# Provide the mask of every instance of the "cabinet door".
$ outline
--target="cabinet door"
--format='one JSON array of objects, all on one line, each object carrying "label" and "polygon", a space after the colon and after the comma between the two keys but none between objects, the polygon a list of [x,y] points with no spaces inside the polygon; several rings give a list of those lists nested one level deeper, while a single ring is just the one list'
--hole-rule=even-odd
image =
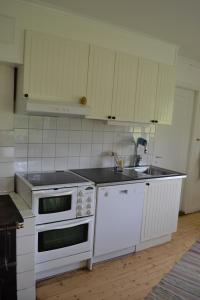
[{"label": "cabinet door", "polygon": [[87,76],[89,49],[89,45],[78,42],[56,37],[52,35],[28,31],[26,35],[25,48],[24,77],[24,94],[28,94],[30,99],[38,100],[57,101],[64,101],[78,103],[81,97],[86,95]]},{"label": "cabinet door", "polygon": [[138,77],[137,84],[136,98],[135,109],[134,118],[135,122],[145,122],[143,123],[149,122],[154,119],[155,113],[156,89],[157,82],[158,68],[158,64],[150,60],[140,58],[139,63]]},{"label": "cabinet door", "polygon": [[158,122],[162,124],[166,124],[170,125],[172,121],[173,111],[174,100],[175,86],[176,79],[175,74],[175,67],[173,66],[163,64],[159,64],[158,78],[157,87],[156,103],[155,118]]},{"label": "cabinet door", "polygon": [[136,87],[138,67],[138,57],[131,55],[121,53],[117,53],[116,58],[115,68],[114,83],[113,95],[112,112],[112,116],[115,116],[117,120],[124,121],[133,121],[134,117],[134,111],[136,91]]},{"label": "cabinet door", "polygon": [[90,117],[102,119],[107,119],[110,114],[111,116],[112,95],[113,91],[114,69],[115,56],[115,52],[111,50],[98,47],[92,46],[90,50],[89,63],[88,81],[87,94],[88,103],[91,108],[91,112]]},{"label": "cabinet door", "polygon": [[182,180],[180,179],[171,179],[169,180],[165,180],[150,182],[149,185],[146,185],[145,192],[145,197],[143,213],[142,231],[141,236],[141,241],[151,240],[151,239],[160,237],[171,233],[176,231],[177,227],[178,216],[180,199]]}]

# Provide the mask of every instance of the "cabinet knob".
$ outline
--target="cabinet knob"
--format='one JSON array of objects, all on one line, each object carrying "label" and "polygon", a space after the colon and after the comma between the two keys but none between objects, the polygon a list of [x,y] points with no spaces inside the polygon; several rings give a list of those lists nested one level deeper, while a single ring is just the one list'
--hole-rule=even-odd
[{"label": "cabinet knob", "polygon": [[108,119],[111,119],[111,116],[108,116]]},{"label": "cabinet knob", "polygon": [[25,93],[24,96],[26,98],[30,97],[29,96],[28,93]]},{"label": "cabinet knob", "polygon": [[112,116],[112,119],[116,119],[116,117],[114,116]]},{"label": "cabinet knob", "polygon": [[85,105],[87,104],[87,98],[84,96],[80,98],[80,104]]},{"label": "cabinet knob", "polygon": [[155,123],[158,123],[158,120],[155,120]]},{"label": "cabinet knob", "polygon": [[151,185],[149,184],[151,183],[146,183],[147,186]]},{"label": "cabinet knob", "polygon": [[149,122],[154,123],[155,123],[155,120],[152,120]]}]

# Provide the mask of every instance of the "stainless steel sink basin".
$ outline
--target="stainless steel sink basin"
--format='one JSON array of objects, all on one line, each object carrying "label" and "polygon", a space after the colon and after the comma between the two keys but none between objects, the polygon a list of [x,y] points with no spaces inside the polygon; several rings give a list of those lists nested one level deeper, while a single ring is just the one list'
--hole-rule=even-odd
[{"label": "stainless steel sink basin", "polygon": [[132,171],[138,173],[151,176],[159,176],[157,177],[163,176],[174,175],[177,173],[175,172],[170,170],[164,169],[158,167],[150,166],[141,166],[137,167],[131,167],[123,168],[128,171]]}]

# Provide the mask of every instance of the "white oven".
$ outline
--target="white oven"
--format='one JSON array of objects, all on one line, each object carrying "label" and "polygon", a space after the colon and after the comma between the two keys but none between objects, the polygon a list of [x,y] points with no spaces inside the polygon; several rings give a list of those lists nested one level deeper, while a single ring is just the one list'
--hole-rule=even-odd
[{"label": "white oven", "polygon": [[77,254],[84,253],[90,251],[92,251],[93,247],[94,221],[94,217],[92,216],[90,217],[72,220],[40,225],[36,225],[36,264],[48,261],[54,260],[65,257],[71,257],[73,263],[73,256]]},{"label": "white oven", "polygon": [[36,216],[36,224],[40,224],[53,222],[72,219],[76,218],[77,195],[77,187],[73,187],[71,188],[67,188],[53,189],[38,191],[34,191],[32,195],[33,198],[32,201],[34,215]]}]

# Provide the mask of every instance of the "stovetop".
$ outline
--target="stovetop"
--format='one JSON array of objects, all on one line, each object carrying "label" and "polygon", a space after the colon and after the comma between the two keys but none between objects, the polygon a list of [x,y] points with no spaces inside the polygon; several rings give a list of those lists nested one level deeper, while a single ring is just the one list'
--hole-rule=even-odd
[{"label": "stovetop", "polygon": [[89,169],[80,169],[70,170],[73,172],[90,180],[97,184],[100,184],[118,182],[129,181],[143,179],[144,175],[140,173],[136,173],[133,179],[133,176],[129,176],[128,172],[125,174],[121,172],[117,172],[112,168],[93,168]]},{"label": "stovetop", "polygon": [[34,173],[27,174],[29,173],[27,173],[22,176],[33,186],[46,186],[55,185],[83,183],[88,182],[88,180],[81,177],[77,175],[70,172],[64,171],[56,171],[58,172],[54,172]]}]

